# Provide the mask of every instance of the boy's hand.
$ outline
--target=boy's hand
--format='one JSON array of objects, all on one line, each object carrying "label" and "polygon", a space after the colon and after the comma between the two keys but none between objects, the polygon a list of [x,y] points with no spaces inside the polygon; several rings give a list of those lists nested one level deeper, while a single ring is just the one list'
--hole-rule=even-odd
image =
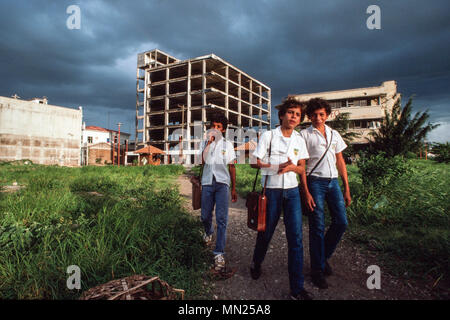
[{"label": "boy's hand", "polygon": [[233,203],[237,201],[237,193],[235,189],[231,191],[231,199]]},{"label": "boy's hand", "polygon": [[347,188],[344,192],[344,196],[345,204],[346,207],[350,206],[350,205],[352,201],[350,192]]},{"label": "boy's hand", "polygon": [[297,167],[297,166],[292,163],[291,159],[288,158],[288,161],[279,165],[278,175],[279,173],[280,175],[290,171],[295,171]]},{"label": "boy's hand", "polygon": [[310,211],[312,212],[316,206],[316,205],[312,196],[308,191],[304,196],[305,196],[305,201],[307,206],[309,210]]}]

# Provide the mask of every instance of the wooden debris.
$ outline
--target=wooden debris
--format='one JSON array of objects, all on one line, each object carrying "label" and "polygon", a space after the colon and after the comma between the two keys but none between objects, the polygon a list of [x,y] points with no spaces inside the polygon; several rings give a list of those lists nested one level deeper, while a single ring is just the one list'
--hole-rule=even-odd
[{"label": "wooden debris", "polygon": [[135,275],[124,278],[113,280],[106,283],[90,289],[86,291],[81,295],[80,300],[184,300],[184,290],[173,288],[168,284],[157,277],[150,277],[143,275]]}]

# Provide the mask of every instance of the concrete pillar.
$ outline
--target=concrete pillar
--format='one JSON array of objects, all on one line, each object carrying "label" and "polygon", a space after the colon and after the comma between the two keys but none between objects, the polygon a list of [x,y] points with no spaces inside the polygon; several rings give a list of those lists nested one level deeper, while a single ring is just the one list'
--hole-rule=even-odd
[{"label": "concrete pillar", "polygon": [[170,70],[168,67],[166,70],[165,97],[164,98],[165,103],[164,112],[164,150],[166,153],[164,156],[164,163],[167,164],[168,162],[168,158],[167,154],[169,150],[169,145],[168,140],[169,130],[168,126],[169,122],[169,96],[168,98],[169,92],[169,79],[170,73],[169,75]]},{"label": "concrete pillar", "polygon": [[192,148],[191,147],[191,103],[192,105],[191,98],[191,82],[192,66],[190,60],[188,61],[187,86],[187,108],[185,108],[186,114],[185,124],[187,139],[186,138],[187,143],[187,147],[186,149],[188,152],[185,163],[189,165],[191,164],[191,155],[190,153]]}]

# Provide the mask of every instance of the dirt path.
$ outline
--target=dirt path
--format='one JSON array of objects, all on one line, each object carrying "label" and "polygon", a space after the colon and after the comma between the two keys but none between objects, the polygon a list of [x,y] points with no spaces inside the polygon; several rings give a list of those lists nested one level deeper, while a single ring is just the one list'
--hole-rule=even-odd
[{"label": "dirt path", "polygon": [[[214,299],[247,300],[283,300],[289,298],[289,287],[287,267],[287,244],[283,222],[281,217],[272,239],[269,249],[262,267],[263,272],[260,278],[255,281],[250,276],[249,270],[257,233],[246,226],[247,213],[244,200],[240,196],[235,204],[230,202],[229,218],[227,230],[226,261],[231,266],[237,268],[237,272],[232,278],[211,283]],[[381,270],[381,289],[369,290],[365,284],[370,275],[366,273],[367,267],[378,263],[376,257],[370,253],[364,253],[344,237],[330,261],[334,274],[327,278],[329,289],[321,290],[313,286],[309,275],[310,271],[308,239],[308,228],[304,223],[303,230],[304,262],[305,289],[311,292],[316,300],[381,299],[433,299],[429,292],[430,288],[418,283],[397,278]],[[186,176],[180,176],[178,180],[180,187],[180,192],[186,200],[185,206],[191,210],[191,184]],[[200,209],[192,212],[199,217]]]}]

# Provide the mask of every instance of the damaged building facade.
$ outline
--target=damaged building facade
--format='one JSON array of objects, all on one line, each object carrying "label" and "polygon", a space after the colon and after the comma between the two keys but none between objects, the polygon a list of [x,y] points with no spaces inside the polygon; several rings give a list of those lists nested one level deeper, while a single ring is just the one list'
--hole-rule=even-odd
[{"label": "damaged building facade", "polygon": [[69,166],[79,166],[81,157],[80,153],[82,122],[82,108],[74,109],[59,106],[49,105],[46,98],[27,101],[16,98],[0,97],[0,161],[11,161],[27,159],[37,164]]},{"label": "damaged building facade", "polygon": [[[219,111],[223,112],[229,120],[229,129],[243,128],[266,129],[270,128],[271,96],[271,91],[269,87],[213,54],[185,60],[179,60],[159,50],[157,49],[138,54],[136,100],[136,147],[143,147],[150,144],[165,151],[164,164],[172,163],[171,156],[179,154],[181,144],[183,151],[183,163],[191,165],[194,161],[194,155],[199,152],[199,143],[203,137],[194,134],[194,126],[201,126],[200,132],[206,132],[209,114]],[[182,139],[178,134],[174,134],[182,129]]]},{"label": "damaged building facade", "polygon": [[[312,93],[295,95],[290,95],[300,101],[305,102],[313,98],[321,98],[327,100],[330,104],[332,108],[332,112],[327,121],[333,121],[339,113],[348,113],[350,121],[348,131],[359,133],[359,136],[353,140],[353,144],[363,144],[367,143],[370,136],[370,132],[378,130],[384,120],[386,113],[391,114],[393,107],[401,98],[401,94],[397,92],[397,82],[392,80],[383,82],[380,86],[343,90]],[[310,124],[309,118],[305,118],[305,125]]]}]

